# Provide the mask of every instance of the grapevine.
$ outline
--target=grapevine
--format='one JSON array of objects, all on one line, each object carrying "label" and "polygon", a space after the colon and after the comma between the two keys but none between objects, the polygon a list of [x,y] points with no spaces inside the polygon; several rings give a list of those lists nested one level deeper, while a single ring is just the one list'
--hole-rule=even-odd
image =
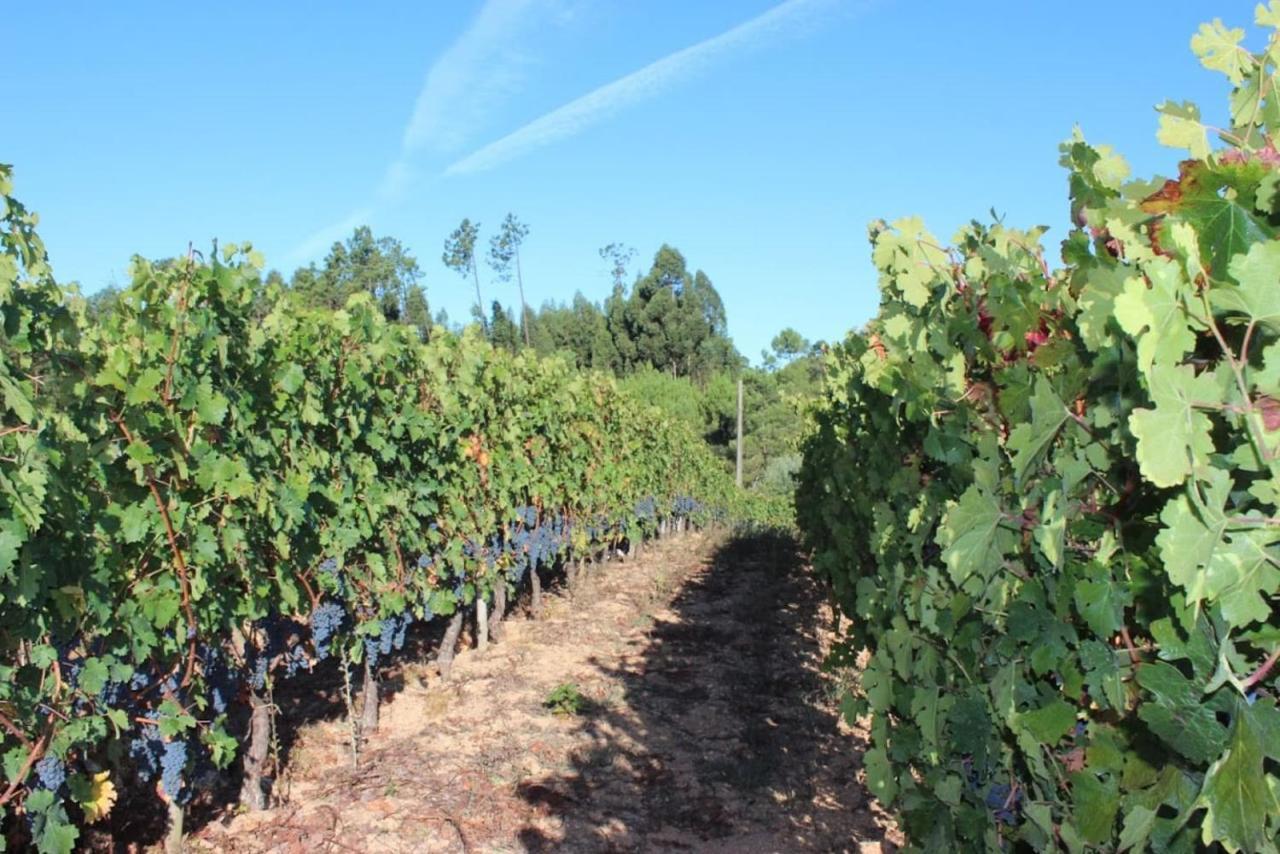
[{"label": "grapevine", "polygon": [[1203,64],[1230,77],[1232,121],[1215,149],[1196,106],[1161,105],[1159,140],[1189,152],[1174,178],[1130,182],[1123,158],[1077,133],[1062,146],[1075,226],[1062,243],[1062,268],[1052,270],[1039,228],[1023,232],[1000,223],[967,225],[947,247],[914,218],[871,226],[872,258],[880,274],[881,306],[865,333],[852,335],[828,357],[825,392],[806,442],[796,509],[815,564],[850,623],[836,662],[867,656],[859,690],[845,697],[847,715],[871,717],[866,779],[873,794],[897,811],[913,850],[1192,850],[1215,845],[1229,851],[1275,851],[1280,819],[1276,659],[1280,657],[1280,440],[1280,323],[1274,307],[1280,273],[1276,91],[1280,5],[1259,6],[1257,24],[1271,31],[1267,51],[1252,55],[1241,44],[1245,32],[1207,23],[1192,42]]}]

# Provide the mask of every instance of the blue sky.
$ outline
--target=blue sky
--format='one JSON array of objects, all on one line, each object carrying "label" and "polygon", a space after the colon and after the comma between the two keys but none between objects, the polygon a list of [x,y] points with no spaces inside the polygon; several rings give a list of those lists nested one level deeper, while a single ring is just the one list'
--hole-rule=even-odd
[{"label": "blue sky", "polygon": [[[1156,145],[1154,104],[1166,99],[1198,101],[1210,122],[1224,115],[1226,80],[1201,68],[1187,46],[1199,22],[1218,16],[1233,27],[1251,24],[1252,2],[858,2],[854,0],[744,0],[692,3],[675,0],[491,0],[477,3],[223,3],[211,12],[192,4],[21,4],[6,12],[5,111],[0,120],[0,160],[15,164],[18,197],[39,213],[56,274],[89,290],[123,280],[130,255],[174,255],[193,242],[251,240],[286,275],[362,223],[404,242],[420,261],[431,307],[465,319],[473,291],[439,262],[443,239],[464,215],[482,223],[483,237],[511,210],[531,226],[522,263],[529,302],[605,296],[610,280],[596,249],[615,240],[637,248],[636,270],[666,241],[709,275],[726,302],[731,335],[752,359],[784,325],[813,338],[836,339],[873,316],[878,298],[864,230],[868,220],[920,214],[940,236],[994,207],[1012,225],[1051,225],[1051,243],[1063,235],[1068,211],[1056,146],[1078,123],[1092,142],[1115,145],[1139,175],[1174,172],[1179,153]],[[515,301],[514,287],[486,284],[484,297]]]}]

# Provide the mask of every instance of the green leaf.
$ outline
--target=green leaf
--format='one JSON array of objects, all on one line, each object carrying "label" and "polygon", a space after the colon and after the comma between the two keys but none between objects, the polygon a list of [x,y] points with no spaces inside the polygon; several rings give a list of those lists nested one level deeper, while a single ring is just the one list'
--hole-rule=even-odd
[{"label": "green leaf", "polygon": [[1061,568],[1065,555],[1066,516],[1059,507],[1060,492],[1054,491],[1046,496],[1041,512],[1041,522],[1035,533],[1036,541],[1045,557],[1055,568]]},{"label": "green leaf", "polygon": [[1119,806],[1118,787],[1110,776],[1101,779],[1090,771],[1086,770],[1071,774],[1072,798],[1074,803],[1073,823],[1085,841],[1100,844],[1111,839]]},{"label": "green leaf", "polygon": [[46,816],[38,833],[36,833],[36,845],[41,854],[71,854],[79,837],[79,830],[68,821],[55,820]]},{"label": "green leaf", "polygon": [[1152,699],[1139,706],[1139,716],[1166,744],[1193,761],[1206,762],[1219,755],[1227,737],[1227,731],[1218,720],[1213,710],[1204,704],[1200,690],[1175,667],[1164,662],[1150,662],[1137,669],[1138,684],[1151,693]]},{"label": "green leaf", "polygon": [[1270,619],[1271,608],[1267,599],[1280,589],[1280,558],[1274,547],[1280,540],[1280,532],[1273,531],[1261,518],[1245,513],[1239,517],[1234,531],[1226,511],[1231,485],[1230,476],[1224,471],[1215,468],[1203,484],[1204,498],[1193,502],[1189,494],[1178,496],[1167,503],[1160,517],[1164,527],[1156,539],[1170,579],[1187,590],[1187,602],[1193,605],[1205,601],[1217,603],[1231,626],[1241,626]]},{"label": "green leaf", "polygon": [[912,217],[898,220],[892,224],[892,228],[881,231],[874,238],[873,261],[880,270],[893,273],[892,282],[901,292],[905,301],[916,308],[922,308],[930,301],[934,285],[939,282],[939,271],[949,269],[951,259],[939,246],[939,241],[925,229],[921,219]]},{"label": "green leaf", "polygon": [[1113,579],[1108,568],[1095,564],[1083,568],[1084,576],[1075,585],[1074,598],[1076,608],[1097,637],[1108,638],[1115,636],[1122,624],[1122,612],[1128,601],[1125,590]]},{"label": "green leaf", "polygon": [[1013,534],[1002,526],[1003,513],[995,499],[979,490],[977,486],[972,486],[962,494],[959,501],[949,507],[938,531],[938,542],[944,549],[943,557],[953,581],[958,586],[965,587],[970,578],[976,578],[984,582],[1000,570],[1005,552],[1011,550],[1014,542]]},{"label": "green leaf", "polygon": [[[1191,609],[1175,604],[1175,613],[1184,612],[1187,618],[1178,620],[1187,636],[1185,640],[1174,624],[1173,618],[1164,618],[1151,622],[1151,632],[1159,647],[1159,658],[1168,661],[1188,660],[1191,664],[1196,681],[1203,685],[1207,683],[1217,665],[1216,641],[1208,620],[1202,611],[1192,614]],[[1181,600],[1181,596],[1174,596],[1174,601]]]},{"label": "green leaf", "polygon": [[1201,838],[1205,846],[1217,842],[1230,852],[1275,850],[1267,828],[1268,823],[1280,816],[1280,802],[1277,798],[1274,780],[1263,768],[1268,746],[1263,741],[1264,728],[1255,718],[1255,709],[1239,697],[1230,740],[1225,751],[1209,768],[1197,803],[1206,809]]},{"label": "green leaf", "polygon": [[227,413],[229,406],[229,402],[225,396],[209,388],[202,386],[198,393],[197,414],[202,423],[209,424],[221,424]]},{"label": "green leaf", "polygon": [[1153,366],[1148,376],[1149,388],[1156,409],[1136,408],[1130,415],[1129,426],[1138,441],[1137,458],[1142,474],[1156,486],[1167,487],[1179,485],[1193,472],[1193,465],[1203,465],[1215,450],[1210,433],[1212,425],[1207,415],[1196,408],[1198,404],[1212,404],[1220,399],[1221,394],[1214,378],[1207,373],[1197,376],[1193,367],[1187,365],[1174,367],[1158,364]]},{"label": "green leaf", "polygon": [[1067,733],[1073,730],[1076,722],[1076,708],[1063,700],[1056,700],[1034,711],[1019,714],[1017,718],[1019,725],[1025,729],[1038,741],[1048,746],[1056,745]]},{"label": "green leaf", "polygon": [[297,392],[302,386],[306,378],[305,372],[299,364],[291,362],[281,368],[275,377],[275,381],[287,395],[291,395]]},{"label": "green leaf", "polygon": [[1269,3],[1258,3],[1255,8],[1255,24],[1260,27],[1270,27],[1274,29],[1280,29],[1280,0],[1269,0]]},{"label": "green leaf", "polygon": [[1142,846],[1141,851],[1150,836],[1155,823],[1156,811],[1141,805],[1136,805],[1125,816],[1117,848],[1117,852],[1124,852]]},{"label": "green leaf", "polygon": [[863,755],[863,764],[867,777],[867,786],[871,793],[886,806],[892,803],[896,796],[898,789],[898,785],[894,775],[893,768],[885,752],[879,748],[872,748]]},{"label": "green leaf", "polygon": [[992,722],[985,702],[981,697],[970,696],[958,699],[952,707],[948,720],[953,751],[958,754],[970,754],[976,764],[980,767],[985,763],[989,748],[989,742],[993,733]]},{"label": "green leaf", "polygon": [[1195,299],[1180,265],[1167,258],[1157,258],[1147,264],[1145,270],[1151,282],[1150,288],[1139,276],[1126,280],[1123,291],[1114,301],[1115,317],[1121,328],[1138,341],[1138,360],[1140,369],[1145,372],[1156,362],[1166,365],[1177,364],[1194,347],[1195,339],[1184,304],[1185,299]]},{"label": "green leaf", "polygon": [[121,532],[126,543],[138,543],[147,537],[151,527],[152,519],[151,505],[145,501],[129,505],[121,512]]},{"label": "green leaf", "polygon": [[158,369],[153,368],[142,371],[130,385],[126,395],[126,402],[133,406],[151,402],[158,398],[157,387],[165,378],[165,373]]},{"label": "green leaf", "polygon": [[99,658],[90,658],[84,663],[79,676],[79,688],[89,695],[94,697],[100,693],[110,677],[109,667]]},{"label": "green leaf", "polygon": [[1078,312],[1075,319],[1082,340],[1088,348],[1095,351],[1111,344],[1113,340],[1111,326],[1115,318],[1115,300],[1123,291],[1130,274],[1127,268],[1119,266],[1090,269],[1078,299]]},{"label": "green leaf", "polygon": [[1177,215],[1193,226],[1198,233],[1203,262],[1209,273],[1217,280],[1223,280],[1229,273],[1230,263],[1236,256],[1247,252],[1254,244],[1271,240],[1275,237],[1275,230],[1257,217],[1232,196],[1220,194],[1219,188],[1210,186],[1190,195],[1177,208]]},{"label": "green leaf", "polygon": [[1098,145],[1095,149],[1098,155],[1098,160],[1094,163],[1092,170],[1099,183],[1104,186],[1114,190],[1119,190],[1130,174],[1130,168],[1124,157],[1115,152],[1109,145]]},{"label": "green leaf", "polygon": [[1068,411],[1047,380],[1038,375],[1031,401],[1032,418],[1030,422],[1025,422],[1014,428],[1009,437],[1007,446],[1013,458],[1014,478],[1020,483],[1024,480],[1028,468],[1038,461],[1069,417]]},{"label": "green leaf", "polygon": [[1280,242],[1270,241],[1252,244],[1246,254],[1233,257],[1229,265],[1230,274],[1240,285],[1216,285],[1210,292],[1211,302],[1217,309],[1241,313],[1255,322],[1275,330],[1280,329],[1280,287],[1276,287],[1280,279]]}]

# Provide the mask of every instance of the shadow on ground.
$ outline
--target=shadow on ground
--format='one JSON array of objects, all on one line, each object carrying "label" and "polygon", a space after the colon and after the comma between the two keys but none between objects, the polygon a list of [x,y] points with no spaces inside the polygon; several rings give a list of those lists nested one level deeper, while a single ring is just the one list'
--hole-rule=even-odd
[{"label": "shadow on ground", "polygon": [[669,609],[656,615],[644,642],[620,661],[591,661],[599,673],[622,687],[623,697],[582,710],[580,744],[567,771],[518,784],[519,795],[541,815],[559,818],[562,831],[553,840],[531,821],[518,835],[529,851],[695,850],[700,851],[856,851],[866,842],[876,849],[884,834],[857,779],[864,743],[860,733],[841,732],[829,678],[821,674],[824,594],[802,565],[794,541],[781,535],[763,534],[728,541],[688,577]]}]

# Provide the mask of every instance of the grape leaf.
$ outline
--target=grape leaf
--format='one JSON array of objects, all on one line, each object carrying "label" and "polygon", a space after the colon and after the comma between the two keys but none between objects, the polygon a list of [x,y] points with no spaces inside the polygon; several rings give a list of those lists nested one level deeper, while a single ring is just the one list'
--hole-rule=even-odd
[{"label": "grape leaf", "polygon": [[1269,821],[1280,816],[1280,800],[1277,796],[1275,778],[1265,772],[1264,761],[1268,747],[1263,739],[1264,732],[1270,728],[1255,719],[1255,715],[1275,712],[1274,707],[1250,706],[1242,698],[1237,700],[1237,709],[1230,739],[1225,751],[1209,768],[1197,803],[1206,809],[1201,838],[1205,846],[1218,842],[1230,852],[1275,850],[1266,828]]},{"label": "grape leaf", "polygon": [[1190,102],[1179,103],[1165,102],[1156,107],[1160,114],[1157,140],[1167,147],[1186,149],[1196,158],[1206,158],[1211,150],[1207,136],[1207,129],[1201,121],[1200,111],[1196,105]]},{"label": "grape leaf", "polygon": [[1177,486],[1193,471],[1193,464],[1204,464],[1215,449],[1210,434],[1212,426],[1207,414],[1196,410],[1197,403],[1212,403],[1222,396],[1214,378],[1208,373],[1197,375],[1190,365],[1172,367],[1158,364],[1153,366],[1148,375],[1149,386],[1155,409],[1140,408],[1133,411],[1129,419],[1130,428],[1138,440],[1137,458],[1142,474],[1159,487]]},{"label": "grape leaf", "polygon": [[890,763],[884,751],[878,748],[873,748],[865,752],[863,759],[863,764],[867,777],[867,786],[874,796],[886,805],[891,804],[897,793],[897,783],[893,773],[893,767]]},{"label": "grape leaf", "polygon": [[1191,40],[1191,48],[1206,69],[1219,71],[1227,76],[1233,85],[1239,86],[1244,78],[1245,69],[1252,66],[1253,58],[1240,44],[1246,34],[1242,28],[1226,28],[1219,18],[1210,23],[1202,24]]},{"label": "grape leaf", "polygon": [[1253,244],[1245,255],[1236,255],[1230,262],[1229,272],[1239,285],[1218,285],[1210,291],[1211,302],[1217,309],[1238,312],[1245,315],[1252,321],[1274,329],[1280,329],[1280,287],[1276,287],[1280,279],[1280,242],[1271,241]]},{"label": "grape leaf", "polygon": [[1157,361],[1166,365],[1177,364],[1195,345],[1195,336],[1189,327],[1184,301],[1192,292],[1180,266],[1170,259],[1158,258],[1144,266],[1151,283],[1149,288],[1141,278],[1133,277],[1126,281],[1122,292],[1114,301],[1115,318],[1123,330],[1137,339],[1139,367],[1145,372]]},{"label": "grape leaf", "polygon": [[1038,709],[1029,712],[1021,713],[1017,716],[1017,722],[1038,741],[1048,746],[1053,746],[1075,727],[1076,719],[1076,708],[1063,700],[1056,700]]},{"label": "grape leaf", "polygon": [[1118,785],[1109,775],[1101,779],[1089,769],[1070,775],[1074,805],[1073,823],[1083,839],[1088,842],[1101,843],[1111,838],[1114,824],[1119,808]]},{"label": "grape leaf", "polygon": [[1252,622],[1264,622],[1272,616],[1273,611],[1268,599],[1280,589],[1280,560],[1271,547],[1280,541],[1280,532],[1259,528],[1230,534],[1224,547],[1216,549],[1208,565],[1204,587],[1206,598],[1219,604],[1224,618],[1235,626],[1245,626]]},{"label": "grape leaf", "polygon": [[1207,762],[1220,754],[1228,736],[1226,730],[1218,720],[1214,711],[1203,703],[1200,689],[1173,666],[1164,662],[1150,662],[1137,669],[1137,682],[1152,695],[1152,701],[1144,702],[1139,709],[1139,716],[1168,745],[1188,758],[1200,762]]},{"label": "grape leaf", "polygon": [[949,507],[938,531],[938,542],[944,549],[943,557],[954,583],[967,589],[967,582],[975,577],[984,582],[992,577],[1002,565],[1004,552],[1011,550],[1014,541],[1013,534],[1002,525],[1003,513],[995,499],[984,493],[976,486],[972,486],[963,493],[958,501]]},{"label": "grape leaf", "polygon": [[1042,376],[1038,375],[1031,401],[1032,417],[1030,422],[1021,424],[1014,428],[1009,437],[1007,447],[1012,454],[1015,479],[1020,483],[1024,478],[1028,468],[1036,462],[1053,440],[1069,416],[1066,407],[1059,398],[1048,381]]}]

